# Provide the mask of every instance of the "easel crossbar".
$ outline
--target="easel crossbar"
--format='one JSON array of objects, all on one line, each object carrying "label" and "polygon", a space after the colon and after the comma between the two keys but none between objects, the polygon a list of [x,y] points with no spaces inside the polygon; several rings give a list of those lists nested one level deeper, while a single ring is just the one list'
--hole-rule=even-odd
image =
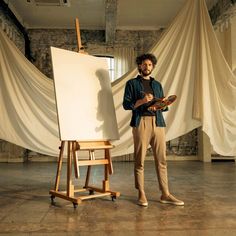
[{"label": "easel crossbar", "polygon": [[88,160],[84,160],[78,161],[78,165],[81,166],[95,165],[108,164],[109,164],[108,160],[106,159],[104,160],[91,160],[93,161]]},{"label": "easel crossbar", "polygon": [[81,141],[83,142],[78,141],[77,144],[76,149],[81,150],[93,150],[106,149],[110,149],[114,147],[114,146],[109,143],[109,141],[87,141],[89,142]]}]

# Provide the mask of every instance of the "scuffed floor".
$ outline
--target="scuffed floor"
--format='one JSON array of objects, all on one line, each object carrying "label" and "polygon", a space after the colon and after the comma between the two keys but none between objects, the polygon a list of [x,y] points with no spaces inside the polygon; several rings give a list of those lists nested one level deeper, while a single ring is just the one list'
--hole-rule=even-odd
[{"label": "scuffed floor", "polygon": [[[110,179],[110,190],[121,192],[121,196],[113,202],[110,197],[99,198],[87,200],[78,205],[77,209],[73,209],[73,204],[60,198],[55,198],[56,206],[51,205],[49,190],[53,189],[57,165],[56,163],[44,163],[12,164],[0,163],[0,235],[71,235],[136,235],[140,236],[153,235],[184,236],[201,235],[206,236],[211,235],[218,236],[236,235],[236,166],[234,162],[205,163],[194,161],[168,161],[169,184],[172,193],[185,202],[185,206],[180,207],[162,204],[158,202],[160,195],[153,161],[145,161],[145,179],[146,193],[149,203],[147,208],[136,205],[137,195],[133,185],[133,162],[113,162],[114,172]],[[98,166],[93,167],[91,182],[100,188],[103,177],[103,168]],[[83,186],[86,167],[81,167],[82,178],[74,181],[79,189]],[[66,164],[63,164],[63,172],[60,189],[65,189],[66,169]]]}]

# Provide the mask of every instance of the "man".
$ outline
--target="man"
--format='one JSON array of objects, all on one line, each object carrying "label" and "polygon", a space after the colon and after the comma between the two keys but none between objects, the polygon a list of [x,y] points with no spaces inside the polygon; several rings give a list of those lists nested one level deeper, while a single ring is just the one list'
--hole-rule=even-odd
[{"label": "man", "polygon": [[136,78],[129,80],[126,84],[123,102],[123,106],[125,110],[132,110],[132,116],[130,124],[132,128],[134,144],[134,158],[135,164],[134,168],[135,182],[135,186],[138,191],[138,204],[142,206],[148,206],[148,202],[145,195],[144,186],[144,162],[147,149],[150,143],[152,148],[155,161],[155,165],[159,183],[159,187],[162,193],[160,200],[161,203],[166,203],[176,205],[184,205],[184,202],[175,198],[174,196],[170,194],[168,186],[166,154],[166,149],[165,132],[164,127],[166,127],[162,112],[168,110],[168,107],[164,107],[161,111],[151,104],[154,98],[164,98],[163,90],[160,83],[150,76],[157,62],[156,57],[152,54],[144,54],[137,57],[136,61],[138,68],[139,74]]}]

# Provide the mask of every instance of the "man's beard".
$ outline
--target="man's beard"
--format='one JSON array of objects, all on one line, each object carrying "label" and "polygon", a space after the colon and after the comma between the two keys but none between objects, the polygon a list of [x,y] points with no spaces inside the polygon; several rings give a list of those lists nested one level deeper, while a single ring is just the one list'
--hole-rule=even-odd
[{"label": "man's beard", "polygon": [[141,73],[143,76],[149,76],[152,72],[153,71],[147,70],[142,70]]}]

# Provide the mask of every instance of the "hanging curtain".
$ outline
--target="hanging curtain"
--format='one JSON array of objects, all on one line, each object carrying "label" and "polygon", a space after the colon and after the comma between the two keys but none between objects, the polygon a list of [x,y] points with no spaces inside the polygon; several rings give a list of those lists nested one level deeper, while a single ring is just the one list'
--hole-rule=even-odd
[{"label": "hanging curtain", "polygon": [[136,54],[134,48],[115,47],[114,50],[114,80],[118,79],[119,78],[129,71],[135,66],[135,62]]},{"label": "hanging curtain", "polygon": [[[214,149],[218,154],[236,156],[236,78],[226,62],[216,38],[204,0],[187,0],[185,5],[151,51],[158,59],[157,65],[152,75],[162,83],[166,95],[177,94],[177,100],[165,114],[167,126],[166,131],[166,141],[173,139],[201,126],[203,131],[207,134]],[[0,29],[0,138],[34,151],[44,154],[58,156],[59,138],[53,81],[46,77],[33,66]],[[112,89],[114,100],[119,131],[120,139],[114,142],[115,148],[111,150],[113,156],[128,154],[133,152],[133,143],[131,129],[129,125],[131,113],[122,108],[124,89],[126,82],[137,75],[137,68],[128,72],[122,77],[112,83]],[[134,62],[134,57],[130,62]]]}]

